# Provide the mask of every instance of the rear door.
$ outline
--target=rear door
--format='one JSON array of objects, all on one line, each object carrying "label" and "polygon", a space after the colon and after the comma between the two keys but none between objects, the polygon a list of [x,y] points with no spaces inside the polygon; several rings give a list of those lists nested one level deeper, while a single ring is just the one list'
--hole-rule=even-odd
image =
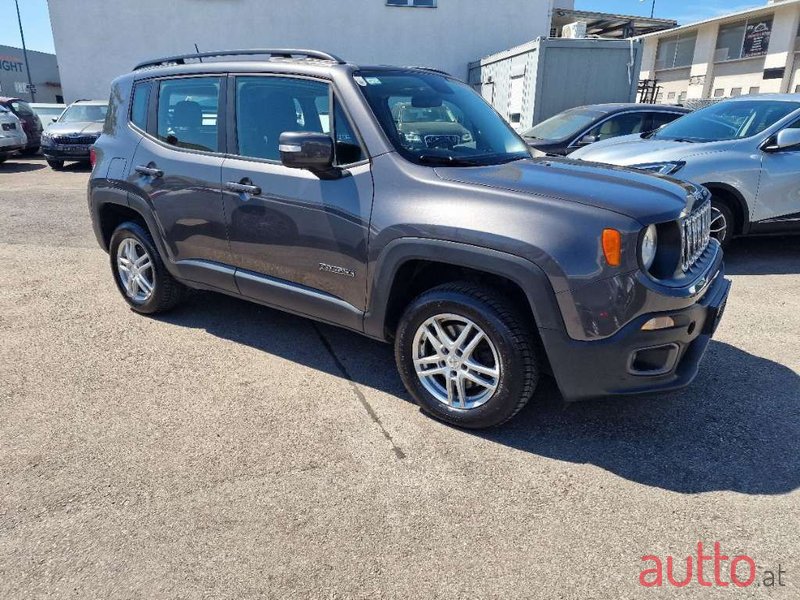
[{"label": "rear door", "polygon": [[[223,193],[232,253],[237,267],[237,284],[244,295],[300,313],[360,328],[365,302],[368,228],[373,196],[373,184],[369,161],[354,127],[326,81],[306,78],[268,75],[230,77],[228,110],[234,113],[229,152],[222,169]],[[289,131],[321,132],[335,136],[337,164],[345,168],[343,178],[324,181],[308,171],[288,168],[281,164],[278,143],[280,134]],[[242,184],[253,187],[251,194],[239,191]]]},{"label": "rear door", "polygon": [[169,253],[169,259],[175,263],[181,276],[191,280],[228,290],[235,290],[231,260],[222,203],[221,176],[225,135],[223,110],[225,93],[224,76],[199,76],[160,79],[153,82],[147,131],[138,144],[127,181],[146,195],[158,222]]}]

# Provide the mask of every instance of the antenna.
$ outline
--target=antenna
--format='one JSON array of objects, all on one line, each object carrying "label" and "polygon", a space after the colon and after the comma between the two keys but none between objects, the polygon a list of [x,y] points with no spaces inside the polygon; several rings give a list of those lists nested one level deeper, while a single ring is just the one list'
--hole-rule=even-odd
[{"label": "antenna", "polygon": [[[200,51],[197,43],[195,43],[194,46],[196,51],[199,56],[200,52]],[[202,57],[200,57],[200,61],[202,64],[203,60]]]}]

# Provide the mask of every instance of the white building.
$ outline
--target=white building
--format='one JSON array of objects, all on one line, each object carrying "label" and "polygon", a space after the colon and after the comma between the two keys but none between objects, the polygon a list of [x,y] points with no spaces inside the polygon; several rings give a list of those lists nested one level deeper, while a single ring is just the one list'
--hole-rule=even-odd
[{"label": "white building", "polygon": [[771,0],[767,5],[640,37],[645,43],[642,66],[641,79],[655,79],[661,87],[660,101],[668,103],[681,103],[695,99],[720,98],[757,93],[800,93],[800,0]]},{"label": "white building", "polygon": [[108,97],[110,81],[145,59],[194,52],[196,43],[201,51],[250,48],[309,48],[328,51],[355,63],[429,66],[439,68],[466,80],[469,62],[550,33],[553,7],[572,9],[574,0],[135,0],[48,0],[55,45],[66,100]]}]

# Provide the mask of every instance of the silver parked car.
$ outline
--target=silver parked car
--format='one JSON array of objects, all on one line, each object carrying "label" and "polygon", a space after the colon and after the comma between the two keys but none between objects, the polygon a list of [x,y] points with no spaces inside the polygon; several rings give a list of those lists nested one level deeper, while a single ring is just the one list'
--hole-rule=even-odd
[{"label": "silver parked car", "polygon": [[796,94],[772,95],[745,96],[724,101],[687,115],[649,134],[626,136],[596,143],[573,153],[569,157],[589,161],[636,167],[659,174],[671,176],[705,185],[713,194],[713,214],[712,233],[724,245],[736,235],[800,231],[800,96]]}]

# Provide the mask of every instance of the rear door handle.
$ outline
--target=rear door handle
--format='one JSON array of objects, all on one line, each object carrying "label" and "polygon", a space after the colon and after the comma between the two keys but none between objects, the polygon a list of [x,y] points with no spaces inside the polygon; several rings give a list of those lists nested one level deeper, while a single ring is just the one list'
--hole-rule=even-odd
[{"label": "rear door handle", "polygon": [[228,182],[224,185],[227,190],[242,194],[257,196],[261,195],[261,188],[252,184],[249,179],[244,179],[240,182]]},{"label": "rear door handle", "polygon": [[142,175],[154,178],[161,178],[164,174],[162,170],[153,167],[147,166],[136,166],[135,170]]}]

